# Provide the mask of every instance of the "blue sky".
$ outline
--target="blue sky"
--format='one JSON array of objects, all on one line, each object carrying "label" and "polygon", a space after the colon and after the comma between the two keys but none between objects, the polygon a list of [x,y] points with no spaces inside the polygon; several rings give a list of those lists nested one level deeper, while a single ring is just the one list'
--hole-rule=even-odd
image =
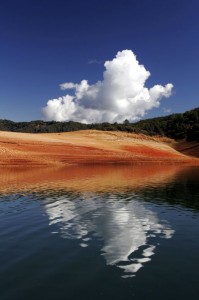
[{"label": "blue sky", "polygon": [[166,1],[148,0],[109,0],[70,1],[56,0],[1,0],[0,21],[0,34],[1,38],[0,57],[0,117],[17,121],[26,121],[44,118],[40,110],[45,107],[48,100],[64,96],[67,92],[59,89],[59,83],[70,82],[78,83],[84,78],[91,84],[103,79],[104,62],[113,59],[118,52],[127,49],[132,50],[136,55],[138,60],[152,74],[146,82],[146,88],[158,84],[165,85],[170,82],[174,85],[172,97],[161,99],[161,106],[147,111],[146,118],[168,114],[167,109],[172,113],[185,111],[199,106],[199,19],[198,15],[199,7],[199,0],[170,0]]}]

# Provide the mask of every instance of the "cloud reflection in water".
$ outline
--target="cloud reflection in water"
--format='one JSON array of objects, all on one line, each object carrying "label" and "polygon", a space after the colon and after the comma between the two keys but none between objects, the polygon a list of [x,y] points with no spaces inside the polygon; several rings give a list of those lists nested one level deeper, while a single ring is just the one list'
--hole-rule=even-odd
[{"label": "cloud reflection in water", "polygon": [[52,199],[46,199],[45,203],[45,207],[49,220],[49,225],[58,224],[60,229],[61,237],[69,239],[80,239],[80,247],[88,247],[92,235],[102,239],[104,245],[101,250],[102,254],[105,258],[107,265],[115,265],[124,270],[123,278],[132,277],[146,263],[151,260],[155,252],[157,243],[154,238],[172,238],[174,231],[166,221],[159,220],[156,212],[152,211],[148,205],[132,194],[98,195],[99,196],[93,195],[82,195],[74,200],[63,196],[58,197],[56,201],[52,201]]}]

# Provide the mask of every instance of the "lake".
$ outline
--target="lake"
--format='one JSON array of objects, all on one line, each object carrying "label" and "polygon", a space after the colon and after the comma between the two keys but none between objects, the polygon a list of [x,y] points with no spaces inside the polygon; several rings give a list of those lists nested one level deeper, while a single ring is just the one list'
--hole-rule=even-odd
[{"label": "lake", "polygon": [[179,166],[160,166],[156,165],[136,166],[86,166],[55,169],[2,168],[0,174],[0,300],[81,299],[154,299],[198,299],[199,291],[199,167]]}]

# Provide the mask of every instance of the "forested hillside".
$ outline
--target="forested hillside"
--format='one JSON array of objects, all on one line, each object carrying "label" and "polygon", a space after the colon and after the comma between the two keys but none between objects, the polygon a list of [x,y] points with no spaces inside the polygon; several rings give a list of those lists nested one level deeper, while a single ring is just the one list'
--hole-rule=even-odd
[{"label": "forested hillside", "polygon": [[199,141],[199,108],[197,108],[186,112],[182,114],[174,114],[164,117],[154,118],[152,119],[142,120],[133,125],[135,126],[135,127],[145,131],[153,135],[155,134],[162,135],[176,139],[183,139],[185,138],[190,141],[196,140]]},{"label": "forested hillside", "polygon": [[15,122],[8,120],[0,120],[0,130],[3,131],[21,132],[38,133],[42,133],[65,132],[81,130],[92,129],[111,131],[125,131],[129,132],[142,133],[150,135],[158,135],[170,137],[176,139],[186,139],[189,141],[199,141],[199,108],[197,108],[186,112],[178,114],[174,114],[164,117],[154,118],[150,119],[142,120],[136,123],[131,123],[127,120],[123,122],[123,124],[114,123],[88,124],[84,124],[76,122],[61,122],[51,121],[47,122],[38,120],[39,121],[23,122]]}]

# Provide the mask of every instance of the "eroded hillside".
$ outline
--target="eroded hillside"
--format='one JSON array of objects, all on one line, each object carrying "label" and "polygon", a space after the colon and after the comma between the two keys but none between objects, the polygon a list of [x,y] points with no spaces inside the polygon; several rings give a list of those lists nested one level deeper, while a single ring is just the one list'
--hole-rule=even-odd
[{"label": "eroded hillside", "polygon": [[189,163],[198,164],[198,159],[189,157],[177,151],[173,147],[173,141],[167,138],[150,137],[140,134],[136,134],[121,132],[109,132],[93,130],[86,130],[80,131],[64,133],[36,134],[5,132],[0,132],[0,165],[12,166],[13,165],[24,165],[37,166],[41,165],[50,166],[62,166],[70,164],[78,164],[121,163],[145,163],[149,162],[158,163]]}]

